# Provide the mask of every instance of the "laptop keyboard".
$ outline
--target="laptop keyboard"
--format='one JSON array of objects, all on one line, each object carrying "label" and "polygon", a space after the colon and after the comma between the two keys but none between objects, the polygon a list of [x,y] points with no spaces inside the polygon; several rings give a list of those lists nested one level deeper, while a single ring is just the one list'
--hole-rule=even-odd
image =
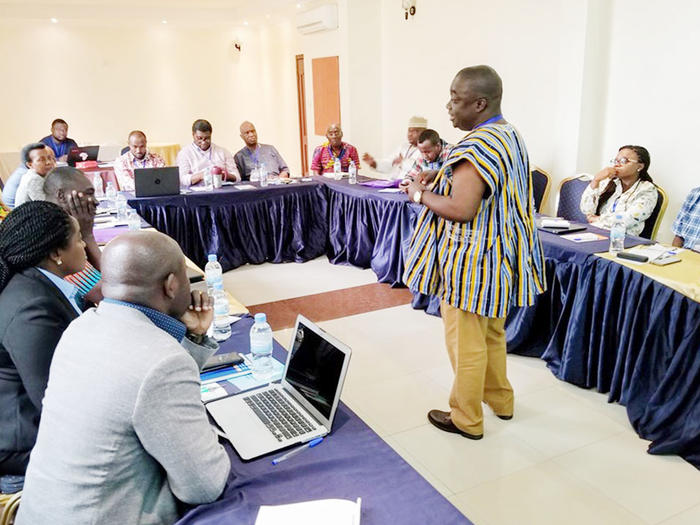
[{"label": "laptop keyboard", "polygon": [[244,398],[247,404],[275,437],[279,441],[305,434],[313,430],[313,427],[305,415],[300,412],[277,390],[268,390],[253,394]]}]

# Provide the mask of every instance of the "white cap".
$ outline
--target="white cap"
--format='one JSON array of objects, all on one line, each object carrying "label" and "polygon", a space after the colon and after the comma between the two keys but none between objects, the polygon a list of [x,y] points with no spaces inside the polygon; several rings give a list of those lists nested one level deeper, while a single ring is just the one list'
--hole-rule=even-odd
[{"label": "white cap", "polygon": [[427,128],[428,126],[428,120],[423,117],[417,116],[413,116],[409,119],[408,123],[408,127],[411,128]]}]

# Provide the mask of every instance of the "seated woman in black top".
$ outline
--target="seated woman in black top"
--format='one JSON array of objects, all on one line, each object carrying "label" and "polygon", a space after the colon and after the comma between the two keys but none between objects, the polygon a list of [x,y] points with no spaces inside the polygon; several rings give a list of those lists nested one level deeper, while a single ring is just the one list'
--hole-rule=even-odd
[{"label": "seated woman in black top", "polygon": [[85,245],[82,240],[78,223],[59,206],[45,201],[32,201],[17,207],[0,223],[0,422],[0,475],[23,475],[37,435],[43,395],[47,384],[51,360],[58,341],[70,322],[80,314],[80,307],[75,298],[75,287],[62,278],[83,269],[86,261]]}]

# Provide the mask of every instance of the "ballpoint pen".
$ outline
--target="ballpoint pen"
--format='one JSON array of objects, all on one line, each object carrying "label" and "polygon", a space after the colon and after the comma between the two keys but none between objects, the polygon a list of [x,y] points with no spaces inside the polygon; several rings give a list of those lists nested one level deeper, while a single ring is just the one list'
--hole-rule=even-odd
[{"label": "ballpoint pen", "polygon": [[272,464],[276,465],[286,460],[307,449],[313,448],[322,442],[324,438],[322,437],[318,437],[290,451],[279,457],[272,460]]}]

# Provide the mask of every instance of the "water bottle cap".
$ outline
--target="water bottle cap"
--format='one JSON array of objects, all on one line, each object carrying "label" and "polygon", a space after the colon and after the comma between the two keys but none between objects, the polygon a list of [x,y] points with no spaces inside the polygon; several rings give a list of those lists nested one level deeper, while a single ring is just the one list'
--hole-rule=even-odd
[{"label": "water bottle cap", "polygon": [[211,262],[216,262],[217,260],[217,255],[215,254],[208,254],[208,261]]},{"label": "water bottle cap", "polygon": [[266,321],[266,314],[264,313],[256,313],[254,317],[256,323],[265,323]]}]

